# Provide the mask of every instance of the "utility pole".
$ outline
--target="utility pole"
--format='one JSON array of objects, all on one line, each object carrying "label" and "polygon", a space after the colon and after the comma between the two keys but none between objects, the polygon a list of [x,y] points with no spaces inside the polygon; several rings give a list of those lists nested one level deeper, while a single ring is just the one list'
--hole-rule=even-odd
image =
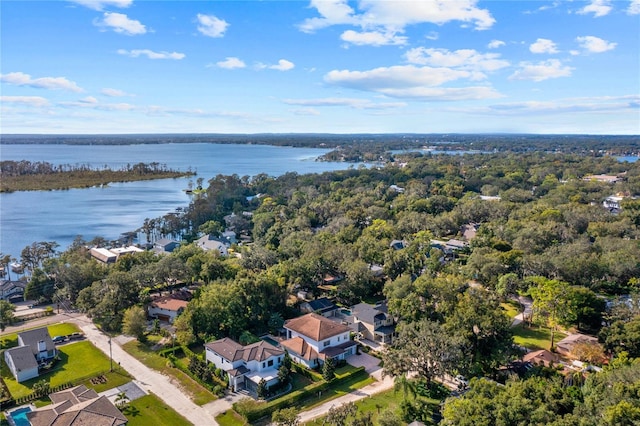
[{"label": "utility pole", "polygon": [[109,338],[109,345],[110,363],[110,372],[113,372],[113,366],[112,349],[112,340],[110,335]]}]

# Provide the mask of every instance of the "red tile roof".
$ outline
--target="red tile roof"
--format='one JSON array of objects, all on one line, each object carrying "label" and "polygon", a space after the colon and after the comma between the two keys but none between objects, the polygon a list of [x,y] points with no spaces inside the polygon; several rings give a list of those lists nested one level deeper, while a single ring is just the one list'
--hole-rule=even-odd
[{"label": "red tile roof", "polygon": [[285,323],[284,327],[292,331],[296,332],[319,342],[340,334],[351,331],[348,327],[339,323],[330,320],[320,315],[314,313],[310,313],[300,317],[289,320]]}]

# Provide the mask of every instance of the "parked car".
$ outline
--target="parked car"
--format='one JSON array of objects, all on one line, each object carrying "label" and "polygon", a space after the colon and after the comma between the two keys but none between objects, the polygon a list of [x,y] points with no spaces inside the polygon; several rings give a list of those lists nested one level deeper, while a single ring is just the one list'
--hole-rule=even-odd
[{"label": "parked car", "polygon": [[69,340],[76,340],[80,339],[84,337],[84,334],[79,332],[75,332],[68,336]]},{"label": "parked car", "polygon": [[53,340],[54,344],[57,344],[62,343],[66,341],[66,337],[64,336],[56,336],[52,338],[52,342]]}]

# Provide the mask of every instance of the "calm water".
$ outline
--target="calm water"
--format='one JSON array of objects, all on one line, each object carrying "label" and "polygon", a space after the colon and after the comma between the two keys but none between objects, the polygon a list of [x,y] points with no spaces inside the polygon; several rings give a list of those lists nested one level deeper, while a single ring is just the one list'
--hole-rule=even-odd
[{"label": "calm water", "polygon": [[127,164],[158,162],[173,169],[197,171],[198,177],[111,184],[104,188],[77,189],[58,191],[32,191],[0,194],[0,252],[19,258],[23,248],[35,241],[56,241],[64,250],[78,234],[88,241],[99,235],[109,240],[118,238],[121,233],[138,229],[146,218],[155,218],[189,205],[190,197],[183,191],[191,180],[201,177],[206,181],[219,174],[227,175],[252,176],[263,173],[276,177],[287,172],[312,173],[349,168],[349,163],[316,162],[315,158],[327,152],[328,149],[295,148],[254,145],[224,145],[195,143],[188,144],[127,145],[123,146],[13,145],[0,145],[0,160],[46,161],[55,164],[84,164],[117,168]]}]

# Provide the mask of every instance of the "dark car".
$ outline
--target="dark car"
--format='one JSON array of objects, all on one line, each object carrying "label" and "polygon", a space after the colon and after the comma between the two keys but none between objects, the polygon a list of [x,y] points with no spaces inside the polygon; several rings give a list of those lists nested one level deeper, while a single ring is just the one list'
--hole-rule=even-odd
[{"label": "dark car", "polygon": [[79,332],[75,332],[68,336],[69,338],[69,340],[73,340],[82,339],[84,336],[84,334]]},{"label": "dark car", "polygon": [[56,336],[52,338],[52,342],[53,340],[54,344],[57,344],[62,343],[66,341],[66,337],[64,336]]}]

